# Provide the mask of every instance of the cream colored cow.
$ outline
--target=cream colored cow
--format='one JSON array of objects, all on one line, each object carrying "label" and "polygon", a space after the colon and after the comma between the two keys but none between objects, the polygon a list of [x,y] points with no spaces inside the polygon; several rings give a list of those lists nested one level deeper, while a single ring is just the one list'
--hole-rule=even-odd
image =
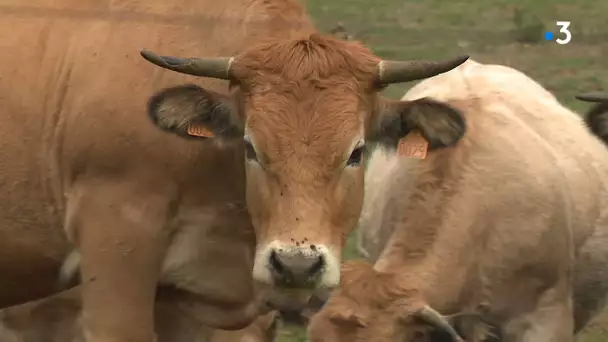
[{"label": "cream colored cow", "polygon": [[504,66],[480,64],[470,60],[454,70],[419,83],[404,96],[403,100],[431,98],[459,109],[467,120],[467,133],[455,147],[429,153],[426,159],[399,157],[388,172],[380,166],[388,164],[384,157],[376,159],[382,185],[377,187],[385,198],[367,207],[362,219],[375,218],[361,225],[372,236],[389,236],[376,262],[348,261],[343,268],[341,284],[320,312],[313,316],[309,329],[310,342],[366,341],[385,342],[424,341],[428,338],[452,341],[480,342],[492,334],[502,342],[569,342],[604,305],[608,290],[608,150],[597,137],[591,134],[580,117],[562,105],[539,84],[517,70]]}]

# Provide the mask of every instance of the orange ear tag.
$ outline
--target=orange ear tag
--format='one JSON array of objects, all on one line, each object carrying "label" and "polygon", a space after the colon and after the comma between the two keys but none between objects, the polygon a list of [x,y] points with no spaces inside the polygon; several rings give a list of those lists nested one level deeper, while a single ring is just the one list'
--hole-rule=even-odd
[{"label": "orange ear tag", "polygon": [[420,133],[416,131],[412,131],[404,137],[399,140],[397,154],[401,156],[420,159],[426,159],[428,152],[428,142]]},{"label": "orange ear tag", "polygon": [[192,136],[205,137],[210,138],[215,136],[213,132],[211,131],[203,125],[201,124],[189,124],[187,128],[187,133]]}]

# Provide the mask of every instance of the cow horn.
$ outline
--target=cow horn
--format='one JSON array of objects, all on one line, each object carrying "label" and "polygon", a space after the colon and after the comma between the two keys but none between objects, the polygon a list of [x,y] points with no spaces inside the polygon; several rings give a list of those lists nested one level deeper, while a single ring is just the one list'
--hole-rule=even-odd
[{"label": "cow horn", "polygon": [[608,92],[590,92],[592,93],[587,93],[575,96],[578,100],[584,101],[587,102],[608,103]]},{"label": "cow horn", "polygon": [[414,316],[419,318],[433,326],[438,329],[444,331],[449,334],[454,342],[465,342],[462,338],[445,318],[438,312],[429,306],[427,305],[417,311]]},{"label": "cow horn", "polygon": [[227,80],[231,80],[231,65],[234,59],[233,57],[195,58],[183,58],[168,56],[161,56],[153,52],[146,50],[142,50],[141,55],[143,58],[152,63],[163,68],[190,75],[208,77]]},{"label": "cow horn", "polygon": [[444,61],[392,61],[384,60],[378,63],[378,69],[377,82],[383,84],[388,84],[406,82],[423,79],[435,76],[439,74],[444,73],[453,69],[465,62],[470,57],[465,55]]}]

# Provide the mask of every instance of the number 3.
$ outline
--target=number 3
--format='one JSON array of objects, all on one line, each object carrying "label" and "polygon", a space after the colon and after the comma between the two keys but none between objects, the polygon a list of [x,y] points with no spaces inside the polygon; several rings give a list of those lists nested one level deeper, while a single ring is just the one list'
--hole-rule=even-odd
[{"label": "number 3", "polygon": [[561,38],[556,39],[556,42],[563,45],[568,43],[571,39],[571,33],[568,29],[570,25],[570,21],[557,21],[556,24],[561,27],[560,28],[559,32],[564,34],[566,35],[565,39],[561,39]]}]

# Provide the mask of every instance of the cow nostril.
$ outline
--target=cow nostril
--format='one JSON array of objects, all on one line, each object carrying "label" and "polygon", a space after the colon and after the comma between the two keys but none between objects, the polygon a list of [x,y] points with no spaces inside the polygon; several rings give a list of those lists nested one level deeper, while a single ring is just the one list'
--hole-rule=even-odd
[{"label": "cow nostril", "polygon": [[285,271],[285,267],[283,263],[281,261],[276,251],[272,251],[270,255],[270,259],[269,261],[271,266],[275,271],[279,273],[283,273]]},{"label": "cow nostril", "polygon": [[282,286],[297,287],[315,283],[323,273],[326,262],[325,256],[315,253],[305,253],[299,250],[291,251],[286,251],[279,249],[270,252],[267,265],[274,279]]},{"label": "cow nostril", "polygon": [[314,275],[320,272],[322,269],[325,263],[323,256],[318,256],[316,261],[313,264],[309,270],[309,274],[312,275]]}]

